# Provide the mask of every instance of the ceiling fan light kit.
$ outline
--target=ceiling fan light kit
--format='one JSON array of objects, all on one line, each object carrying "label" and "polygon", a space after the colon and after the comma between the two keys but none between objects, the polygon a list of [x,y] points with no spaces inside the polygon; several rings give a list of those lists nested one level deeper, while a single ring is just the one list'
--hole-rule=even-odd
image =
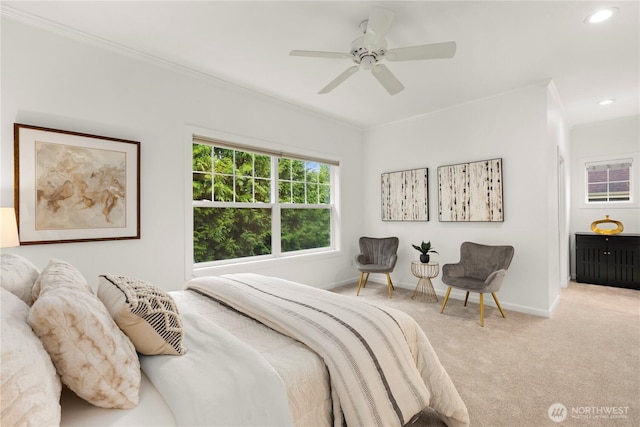
[{"label": "ceiling fan light kit", "polygon": [[317,93],[325,94],[330,92],[360,69],[371,71],[374,76],[390,95],[395,95],[405,88],[388,67],[378,62],[384,59],[391,61],[408,61],[452,58],[456,51],[456,43],[452,41],[448,42],[391,49],[387,50],[387,43],[385,38],[393,20],[394,14],[391,10],[378,7],[374,7],[371,12],[369,18],[359,24],[365,34],[352,41],[350,53],[297,50],[292,50],[289,55],[294,56],[339,59],[351,59],[356,65],[350,67]]}]

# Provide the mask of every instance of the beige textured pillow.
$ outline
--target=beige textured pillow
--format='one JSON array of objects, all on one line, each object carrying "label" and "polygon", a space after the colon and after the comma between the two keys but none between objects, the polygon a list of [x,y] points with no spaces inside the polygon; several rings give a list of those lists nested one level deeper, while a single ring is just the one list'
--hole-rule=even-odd
[{"label": "beige textured pillow", "polygon": [[137,351],[146,355],[183,355],[186,351],[182,343],[184,334],[181,319],[177,308],[171,296],[160,288],[142,280],[122,276],[104,275],[99,279],[98,295],[117,324],[131,340],[135,346]]},{"label": "beige textured pillow", "polygon": [[1,407],[0,426],[36,426],[59,425],[61,418],[61,410],[59,402],[61,393],[61,383],[49,355],[26,321],[29,309],[25,302],[7,290],[0,288],[1,312],[1,390],[0,397]]},{"label": "beige textured pillow", "polygon": [[51,289],[62,287],[77,288],[92,293],[91,288],[76,267],[67,262],[58,259],[52,258],[40,274],[33,287],[32,291],[32,295],[34,302],[42,294]]},{"label": "beige textured pillow", "polygon": [[30,261],[23,257],[15,254],[4,253],[0,255],[0,286],[8,290],[21,299],[30,306],[33,302],[32,293],[33,286],[39,275],[39,271]]},{"label": "beige textured pillow", "polygon": [[97,406],[108,408],[132,408],[138,404],[141,375],[139,361],[133,345],[117,326],[100,300],[93,294],[83,289],[62,286],[42,293],[34,303],[28,317],[28,321],[50,355],[63,382],[80,397]]}]

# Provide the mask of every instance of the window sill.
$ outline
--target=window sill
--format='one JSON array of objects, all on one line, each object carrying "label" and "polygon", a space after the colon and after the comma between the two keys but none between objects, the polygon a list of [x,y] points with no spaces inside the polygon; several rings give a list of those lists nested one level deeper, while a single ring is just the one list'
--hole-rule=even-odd
[{"label": "window sill", "polygon": [[579,207],[581,209],[623,209],[636,208],[640,208],[640,203],[636,202],[610,202],[594,203],[590,203],[582,202]]},{"label": "window sill", "polygon": [[192,270],[191,275],[187,279],[212,275],[217,275],[234,273],[259,271],[268,268],[280,267],[303,262],[315,262],[326,259],[337,258],[342,256],[342,251],[334,249],[327,249],[327,250],[299,253],[277,257],[265,256],[267,257],[257,257],[250,259],[242,259],[218,261],[204,265],[198,265],[194,264]]}]

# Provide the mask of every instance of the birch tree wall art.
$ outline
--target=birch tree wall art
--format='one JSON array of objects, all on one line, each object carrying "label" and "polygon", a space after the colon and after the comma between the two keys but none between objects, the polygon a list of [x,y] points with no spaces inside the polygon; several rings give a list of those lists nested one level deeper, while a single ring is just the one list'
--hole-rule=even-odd
[{"label": "birch tree wall art", "polygon": [[504,220],[503,197],[502,158],[493,159],[438,167],[439,220],[445,222],[500,222]]},{"label": "birch tree wall art", "polygon": [[429,221],[428,188],[428,168],[418,169],[387,173],[381,174],[382,214],[382,221]]}]

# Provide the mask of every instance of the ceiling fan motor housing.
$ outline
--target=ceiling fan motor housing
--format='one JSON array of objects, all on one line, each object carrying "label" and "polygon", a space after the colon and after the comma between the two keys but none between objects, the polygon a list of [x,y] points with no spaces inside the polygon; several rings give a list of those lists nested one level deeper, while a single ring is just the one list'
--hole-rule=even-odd
[{"label": "ceiling fan motor housing", "polygon": [[368,45],[367,47],[364,43],[365,36],[361,36],[352,42],[350,52],[353,56],[352,60],[357,64],[361,64],[368,69],[379,60],[383,57],[386,51],[387,44],[385,40],[382,46]]}]

